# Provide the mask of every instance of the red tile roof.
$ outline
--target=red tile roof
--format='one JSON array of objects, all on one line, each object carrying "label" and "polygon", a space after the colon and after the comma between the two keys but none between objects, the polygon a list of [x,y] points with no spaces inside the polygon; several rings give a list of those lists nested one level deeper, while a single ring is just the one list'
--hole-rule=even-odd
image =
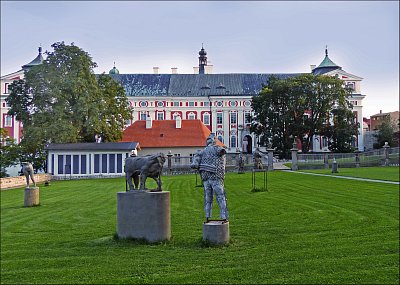
[{"label": "red tile roof", "polygon": [[[140,120],[135,122],[126,129],[124,130],[121,142],[133,142],[131,141],[139,142],[141,148],[162,147],[198,147],[205,146],[206,140],[211,132],[200,120],[182,120],[181,127],[180,129],[176,128],[176,120],[152,120],[152,128],[146,129],[146,121]],[[224,146],[221,142],[217,140],[217,145]]]}]

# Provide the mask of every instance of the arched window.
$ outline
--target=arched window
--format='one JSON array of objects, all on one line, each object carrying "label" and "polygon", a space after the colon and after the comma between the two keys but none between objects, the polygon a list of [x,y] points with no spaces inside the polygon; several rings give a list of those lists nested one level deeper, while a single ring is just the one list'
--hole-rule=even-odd
[{"label": "arched window", "polygon": [[206,125],[210,125],[210,114],[208,113],[204,113],[203,116],[203,123]]},{"label": "arched window", "polygon": [[196,118],[196,114],[192,112],[190,112],[187,116],[188,120],[195,120]]},{"label": "arched window", "polygon": [[218,139],[222,144],[223,142],[223,138],[220,134],[218,137]]}]

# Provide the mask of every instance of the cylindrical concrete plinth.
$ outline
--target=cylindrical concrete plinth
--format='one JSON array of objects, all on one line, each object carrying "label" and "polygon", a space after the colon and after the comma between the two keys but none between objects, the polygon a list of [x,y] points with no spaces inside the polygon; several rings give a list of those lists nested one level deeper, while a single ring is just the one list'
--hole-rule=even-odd
[{"label": "cylindrical concrete plinth", "polygon": [[39,205],[40,201],[39,196],[39,187],[33,187],[31,188],[25,188],[24,193],[24,207],[27,207]]},{"label": "cylindrical concrete plinth", "polygon": [[224,222],[221,221],[210,221],[208,222],[203,224],[203,241],[206,241],[213,244],[228,244],[230,239],[229,226],[229,222],[222,223]]},{"label": "cylindrical concrete plinth", "polygon": [[171,237],[170,199],[170,192],[166,191],[158,192],[154,192],[139,190],[134,190],[126,192],[117,192],[117,234],[119,238],[127,238],[144,239],[150,242],[156,242],[170,239]]}]

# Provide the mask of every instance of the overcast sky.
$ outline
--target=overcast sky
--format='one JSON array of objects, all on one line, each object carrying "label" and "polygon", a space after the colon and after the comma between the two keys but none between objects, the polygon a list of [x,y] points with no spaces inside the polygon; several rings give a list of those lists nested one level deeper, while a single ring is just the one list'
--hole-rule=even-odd
[{"label": "overcast sky", "polygon": [[36,57],[38,46],[42,45],[43,51],[52,50],[51,45],[56,42],[74,43],[89,53],[97,64],[96,73],[109,72],[115,61],[120,73],[152,73],[152,66],[158,66],[161,73],[171,73],[171,67],[178,67],[178,73],[193,73],[193,67],[198,65],[198,53],[203,43],[215,73],[287,73],[310,72],[310,64],[318,65],[324,59],[324,49],[327,44],[330,59],[349,73],[362,77],[362,92],[366,97],[363,102],[363,116],[368,117],[380,111],[387,112],[399,110],[399,1],[342,1],[338,2],[252,1],[153,1],[147,2],[133,1],[7,1],[1,0],[1,76],[16,71]]}]

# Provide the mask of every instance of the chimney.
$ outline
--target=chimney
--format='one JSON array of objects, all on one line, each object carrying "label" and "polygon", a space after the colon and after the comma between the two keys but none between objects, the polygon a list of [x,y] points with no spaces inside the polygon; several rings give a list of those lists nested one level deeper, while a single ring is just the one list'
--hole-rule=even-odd
[{"label": "chimney", "polygon": [[313,71],[316,67],[316,65],[310,65],[311,71]]},{"label": "chimney", "polygon": [[176,127],[177,129],[181,129],[182,120],[180,116],[178,114],[175,119],[176,121]]},{"label": "chimney", "polygon": [[205,74],[212,74],[213,70],[213,65],[206,65],[205,68]]},{"label": "chimney", "polygon": [[147,114],[146,121],[146,129],[151,129],[152,127],[152,120],[149,114]]},{"label": "chimney", "polygon": [[199,67],[193,67],[194,74],[199,74]]},{"label": "chimney", "polygon": [[177,72],[178,68],[174,67],[172,69],[171,67],[172,74],[177,74]]},{"label": "chimney", "polygon": [[159,74],[159,67],[153,67],[153,74]]}]

